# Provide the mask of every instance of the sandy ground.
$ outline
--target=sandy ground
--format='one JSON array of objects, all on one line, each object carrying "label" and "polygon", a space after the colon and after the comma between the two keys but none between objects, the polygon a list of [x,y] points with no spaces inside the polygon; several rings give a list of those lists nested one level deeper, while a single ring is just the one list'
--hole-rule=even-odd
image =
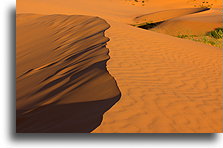
[{"label": "sandy ground", "polygon": [[211,10],[184,16],[164,21],[163,23],[152,29],[152,31],[154,31],[171,35],[175,36],[184,34],[189,35],[204,35],[208,32],[214,30],[214,29],[222,27],[222,18],[221,9],[213,9]]},{"label": "sandy ground", "polygon": [[[154,8],[133,6],[116,0],[93,0],[85,1],[77,0],[73,1],[69,0],[64,1],[52,0],[42,1],[44,0],[19,0],[17,3],[17,13],[57,14],[70,14],[74,15],[81,14],[85,15],[98,16],[106,20],[111,27],[105,34],[110,40],[107,45],[111,59],[108,62],[107,68],[109,72],[115,79],[122,94],[120,101],[105,113],[103,121],[99,127],[92,132],[99,133],[121,133],[125,132],[130,133],[171,133],[209,133],[222,131],[222,71],[222,51],[218,48],[196,42],[181,39],[158,33],[134,27],[129,25],[137,16],[156,12],[160,10],[165,10],[165,6],[159,6],[154,0]],[[177,5],[169,5],[174,9],[178,9]],[[189,6],[185,4],[185,9]]]},{"label": "sandy ground", "polygon": [[[128,4],[138,6],[145,7],[151,9],[162,10],[166,9],[183,8],[199,7],[200,6],[203,4],[205,6],[210,5],[213,7],[211,8],[217,8],[222,7],[222,1],[220,0],[173,0],[169,1],[159,0],[137,0],[137,3],[136,0],[121,0]],[[203,3],[201,2],[209,2],[207,3]],[[141,2],[144,1],[144,3]],[[210,4],[214,4],[212,5]]]},{"label": "sandy ground", "polygon": [[43,133],[48,132],[90,132],[100,125],[104,113],[120,99],[120,92],[114,79],[108,72],[106,68],[106,63],[109,58],[108,51],[106,44],[109,39],[104,36],[104,31],[111,26],[102,19],[95,17],[73,15],[49,15],[17,14],[16,47],[16,92],[16,96],[17,100],[16,104],[17,132],[39,132]]}]

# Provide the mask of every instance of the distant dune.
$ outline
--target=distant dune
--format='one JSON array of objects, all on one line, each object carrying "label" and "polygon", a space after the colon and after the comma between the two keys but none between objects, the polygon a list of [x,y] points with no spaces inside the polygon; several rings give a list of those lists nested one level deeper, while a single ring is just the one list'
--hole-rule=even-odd
[{"label": "distant dune", "polygon": [[[17,112],[18,122],[17,131],[22,132],[82,132],[105,133],[209,133],[222,132],[222,52],[220,48],[214,47],[201,43],[175,37],[166,34],[160,30],[166,28],[171,33],[178,32],[177,28],[184,31],[191,28],[193,32],[199,31],[203,33],[212,28],[214,23],[219,24],[219,13],[216,8],[208,10],[204,8],[196,8],[185,0],[166,1],[162,0],[150,0],[146,6],[135,6],[124,0],[49,0],[45,1],[35,0],[18,0],[17,5],[17,58]],[[140,18],[139,23],[143,23],[145,14],[147,19],[153,15],[153,21],[164,21],[156,31],[147,30],[132,26],[135,18]],[[20,14],[22,13],[35,13],[33,14]],[[122,95],[119,101],[120,91]]]},{"label": "distant dune", "polygon": [[190,14],[196,13],[204,11],[209,10],[208,8],[185,8],[181,9],[173,9],[161,11],[151,13],[142,15],[140,16],[136,16],[138,17],[134,18],[134,22],[137,24],[150,23],[156,23],[161,22],[172,19],[177,17],[184,16]]},{"label": "distant dune", "polygon": [[105,21],[97,17],[79,16],[53,15],[46,16],[29,14],[19,14],[17,17],[17,25],[16,64],[17,68],[16,70],[17,112],[17,132],[90,132],[97,127],[101,123],[104,113],[120,99],[120,92],[113,77],[108,72],[106,68],[106,62],[109,58],[106,43],[109,39],[104,36],[104,31],[110,27]]},{"label": "distant dune", "polygon": [[191,15],[187,15],[182,17],[178,17],[173,19],[168,20],[159,25],[153,29],[151,30],[171,35],[178,35],[182,34],[193,35],[203,35],[210,31],[214,30],[214,29],[222,27],[222,17],[221,10],[210,10],[200,13],[193,14]]},{"label": "distant dune", "polygon": [[159,9],[159,10],[163,9],[167,9],[184,8],[198,8],[203,6],[209,6],[209,5],[213,8],[218,8],[222,7],[222,1],[220,0],[173,0],[169,1],[165,0],[120,0],[125,2],[131,5],[145,7],[151,9]]}]

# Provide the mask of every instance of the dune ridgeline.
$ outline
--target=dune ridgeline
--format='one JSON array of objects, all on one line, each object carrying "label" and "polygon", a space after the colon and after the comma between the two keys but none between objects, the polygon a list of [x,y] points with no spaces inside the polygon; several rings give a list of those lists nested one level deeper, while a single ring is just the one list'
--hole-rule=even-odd
[{"label": "dune ridgeline", "polygon": [[[221,48],[212,45],[209,41],[210,36],[204,38],[207,43],[193,41],[198,38],[203,38],[209,32],[222,26],[220,1],[211,0],[206,4],[199,0],[175,0],[171,1],[159,0],[132,1],[126,0],[17,0],[16,41],[16,90],[17,132],[51,132],[122,133],[211,133],[222,132],[222,53]],[[194,40],[188,40],[183,37],[191,35]],[[209,6],[209,2],[215,4]],[[220,42],[222,38],[216,40]]]},{"label": "dune ridgeline", "polygon": [[17,41],[16,64],[17,68],[16,72],[17,94],[17,132],[90,132],[100,125],[104,113],[120,99],[120,92],[114,79],[108,72],[106,68],[106,63],[109,58],[108,54],[109,50],[106,48],[106,44],[109,39],[104,36],[104,31],[110,27],[105,21],[97,17],[79,16],[53,15],[45,16],[29,14],[20,14],[16,16],[17,18]]}]

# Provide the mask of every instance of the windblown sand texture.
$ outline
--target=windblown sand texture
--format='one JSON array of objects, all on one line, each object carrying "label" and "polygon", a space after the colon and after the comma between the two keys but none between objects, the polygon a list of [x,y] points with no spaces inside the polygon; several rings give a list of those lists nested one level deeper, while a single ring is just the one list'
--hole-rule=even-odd
[{"label": "windblown sand texture", "polygon": [[[155,19],[164,21],[163,25],[176,19],[183,20],[181,24],[192,16],[198,22],[204,21],[202,15],[207,19],[213,20],[213,16],[207,12],[215,11],[216,8],[202,12],[200,8],[195,8],[185,1],[185,5],[177,5],[184,0],[171,1],[170,5],[161,5],[162,0],[150,1],[149,5],[144,7],[130,5],[121,0],[66,0],[62,1],[56,0],[17,0],[17,65],[17,132],[82,132],[105,133],[209,133],[222,132],[222,52],[220,48],[213,47],[205,44],[182,39],[159,33],[131,26],[130,24],[136,23],[135,19],[145,15],[148,20],[148,15],[156,14]],[[212,23],[202,23],[207,26],[202,32],[211,29]],[[218,14],[214,19],[219,20]],[[119,101],[120,91],[122,95]],[[168,1],[162,1],[167,4]]]},{"label": "windblown sand texture", "polygon": [[17,63],[16,79],[17,87],[17,132],[89,132],[96,128],[100,123],[104,112],[108,110],[113,104],[119,100],[120,96],[120,92],[113,77],[109,74],[106,68],[106,62],[109,58],[106,46],[108,38],[104,36],[104,31],[110,27],[105,21],[97,17],[56,15],[43,16],[28,14],[19,14],[17,17],[17,51],[16,55]]}]

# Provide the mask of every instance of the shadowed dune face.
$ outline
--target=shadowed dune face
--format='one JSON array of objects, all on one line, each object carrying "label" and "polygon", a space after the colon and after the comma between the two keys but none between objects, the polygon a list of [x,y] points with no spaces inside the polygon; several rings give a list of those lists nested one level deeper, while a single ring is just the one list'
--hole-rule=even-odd
[{"label": "shadowed dune face", "polygon": [[[84,132],[105,133],[211,133],[222,132],[222,51],[218,48],[205,44],[160,33],[131,26],[130,24],[144,23],[143,19],[138,22],[134,22],[134,18],[147,18],[146,23],[164,22],[152,29],[172,27],[168,29],[171,33],[188,30],[205,32],[214,24],[218,24],[218,8],[202,12],[203,8],[196,8],[192,5],[188,5],[186,0],[174,0],[170,1],[158,0],[149,0],[146,6],[134,6],[120,0],[31,0],[18,0],[16,13],[25,13],[46,14],[51,16],[19,14],[17,20],[17,132]],[[83,15],[98,16],[108,22],[112,27],[105,32],[111,41],[106,45],[108,38],[104,37],[104,31],[110,26],[101,19],[93,17],[79,16],[51,15],[52,14]],[[116,79],[123,98],[113,106],[119,99],[120,93],[114,80],[107,72],[105,64],[109,57],[105,45],[109,48],[111,58],[107,63],[107,69]],[[203,25],[204,19],[207,24]]]},{"label": "shadowed dune face", "polygon": [[104,113],[116,103],[120,97],[120,92],[114,79],[108,72],[106,68],[106,63],[109,59],[108,52],[106,45],[109,40],[104,34],[105,30],[110,27],[108,23],[98,17],[94,17],[74,15],[70,16],[66,15],[48,15],[48,16],[29,14],[18,14],[16,19],[16,50],[16,84],[16,95],[17,101],[16,105],[17,113],[17,132],[90,132],[100,125]]}]

